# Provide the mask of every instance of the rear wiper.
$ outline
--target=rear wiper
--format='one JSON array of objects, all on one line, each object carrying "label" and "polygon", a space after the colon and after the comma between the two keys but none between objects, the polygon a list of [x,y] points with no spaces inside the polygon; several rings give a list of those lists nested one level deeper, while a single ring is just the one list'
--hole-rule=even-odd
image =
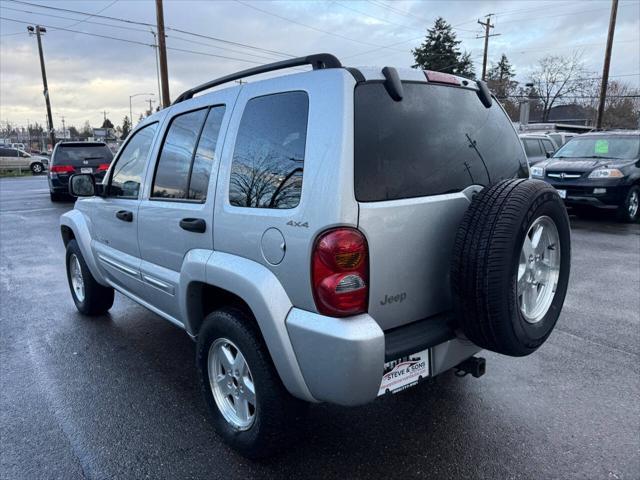
[{"label": "rear wiper", "polygon": [[98,157],[85,157],[82,159],[87,160],[103,159],[105,158],[100,156]]}]

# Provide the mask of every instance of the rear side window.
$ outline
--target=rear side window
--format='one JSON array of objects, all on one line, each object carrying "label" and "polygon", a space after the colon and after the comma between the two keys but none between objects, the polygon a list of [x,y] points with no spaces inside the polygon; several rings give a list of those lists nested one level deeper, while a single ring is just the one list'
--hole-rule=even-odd
[{"label": "rear side window", "polygon": [[508,118],[496,102],[488,109],[483,106],[475,91],[460,88],[420,83],[403,82],[404,98],[399,103],[392,99],[381,83],[368,82],[358,85],[355,90],[354,160],[356,200],[364,202],[400,199],[441,194],[460,191],[473,184],[487,185],[509,177],[526,176],[526,162],[520,142]]},{"label": "rear side window", "polygon": [[215,149],[225,107],[220,106],[209,109],[203,109],[179,115],[172,120],[163,144],[154,179],[151,198],[162,199],[205,200],[212,166],[215,159]]},{"label": "rear side window", "polygon": [[528,157],[535,157],[542,156],[543,153],[540,144],[540,140],[533,138],[524,138],[523,141],[525,151]]},{"label": "rear side window", "polygon": [[157,127],[157,123],[153,123],[142,128],[134,133],[118,158],[113,170],[111,181],[109,188],[109,195],[117,197],[134,199],[138,198],[140,187],[148,156],[152,146],[155,133]]},{"label": "rear side window", "polygon": [[289,92],[254,98],[247,102],[238,131],[231,170],[229,200],[231,205],[243,207],[287,209],[298,205],[301,194],[308,115],[308,97],[306,92]]}]

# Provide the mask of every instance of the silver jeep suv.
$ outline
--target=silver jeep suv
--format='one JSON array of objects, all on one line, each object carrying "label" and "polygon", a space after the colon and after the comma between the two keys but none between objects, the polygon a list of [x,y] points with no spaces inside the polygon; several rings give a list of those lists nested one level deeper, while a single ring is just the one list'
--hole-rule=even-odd
[{"label": "silver jeep suv", "polygon": [[[345,68],[332,54],[318,54],[251,69],[203,84],[182,94],[171,106],[142,121],[130,135],[99,185],[90,173],[72,176],[69,191],[82,199],[60,219],[70,290],[78,310],[87,315],[105,314],[113,304],[114,289],[185,330],[197,342],[196,361],[202,389],[218,434],[245,455],[259,458],[276,452],[302,427],[301,418],[309,402],[327,402],[350,406],[366,403],[452,369],[479,376],[484,372],[484,359],[473,356],[483,348],[511,356],[530,355],[548,338],[558,318],[566,292],[570,266],[570,237],[566,209],[552,186],[529,178],[526,156],[510,121],[483,83],[437,72],[390,68]],[[195,97],[197,93],[247,76],[310,64],[311,70],[223,88]]]}]

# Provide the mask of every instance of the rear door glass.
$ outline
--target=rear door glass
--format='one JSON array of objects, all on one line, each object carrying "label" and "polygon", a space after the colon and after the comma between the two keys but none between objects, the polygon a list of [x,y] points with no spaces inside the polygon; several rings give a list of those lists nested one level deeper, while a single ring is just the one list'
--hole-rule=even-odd
[{"label": "rear door glass", "polygon": [[358,202],[379,201],[434,195],[460,191],[473,184],[486,185],[507,178],[526,175],[526,162],[520,142],[508,118],[496,102],[488,109],[483,106],[474,90],[422,83],[403,82],[404,96],[403,101],[395,102],[380,82],[366,82],[355,88],[355,133],[354,142],[355,191]]}]

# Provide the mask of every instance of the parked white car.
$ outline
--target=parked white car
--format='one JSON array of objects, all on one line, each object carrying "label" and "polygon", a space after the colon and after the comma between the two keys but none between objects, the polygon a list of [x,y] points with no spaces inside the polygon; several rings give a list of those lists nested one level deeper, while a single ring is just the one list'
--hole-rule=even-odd
[{"label": "parked white car", "polygon": [[37,156],[33,156],[22,150],[14,148],[9,148],[4,146],[0,148],[0,170],[4,170],[25,169],[29,168],[33,174],[40,174],[45,170],[48,164],[48,158]]}]

